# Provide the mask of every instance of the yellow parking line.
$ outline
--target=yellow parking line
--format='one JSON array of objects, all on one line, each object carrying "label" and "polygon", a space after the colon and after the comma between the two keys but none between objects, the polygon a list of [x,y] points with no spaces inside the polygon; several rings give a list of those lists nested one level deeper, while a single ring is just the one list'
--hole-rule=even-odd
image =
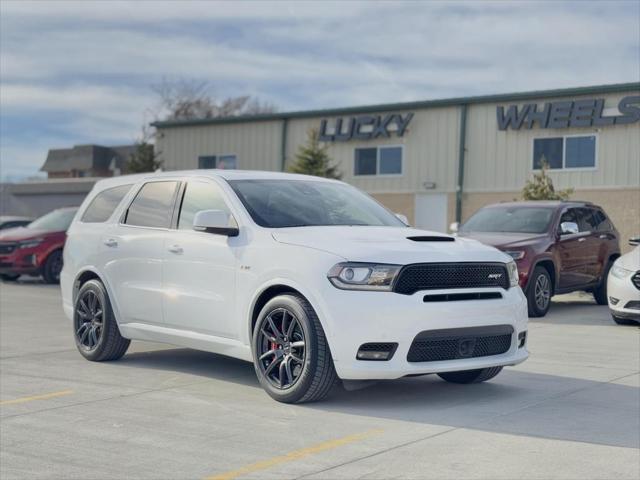
[{"label": "yellow parking line", "polygon": [[376,429],[324,442],[313,446],[290,452],[286,454],[252,464],[246,466],[236,470],[223,473],[209,477],[205,480],[232,480],[240,476],[270,468],[285,463],[297,460],[307,456],[329,450],[355,442],[362,440],[382,432],[380,429]]},{"label": "yellow parking line", "polygon": [[23,403],[32,401],[37,400],[44,400],[72,394],[74,392],[71,390],[63,390],[65,391],[54,392],[40,395],[25,397],[9,400],[0,401],[0,405],[6,405]]}]

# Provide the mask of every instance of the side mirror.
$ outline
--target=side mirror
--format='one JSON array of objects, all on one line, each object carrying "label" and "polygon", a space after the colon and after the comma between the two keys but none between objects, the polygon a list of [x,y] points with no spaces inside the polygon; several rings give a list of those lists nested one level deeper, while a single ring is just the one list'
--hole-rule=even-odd
[{"label": "side mirror", "polygon": [[410,226],[408,219],[405,215],[399,213],[395,213],[395,216],[406,225],[409,226]]},{"label": "side mirror", "polygon": [[449,229],[451,233],[457,233],[459,229],[459,222],[454,222],[449,225]]},{"label": "side mirror", "polygon": [[562,235],[566,235],[575,234],[579,233],[578,225],[574,222],[562,222],[560,226],[560,234]]},{"label": "side mirror", "polygon": [[637,237],[632,237],[628,240],[628,244],[632,246],[636,246],[640,245],[640,236],[635,236]]},{"label": "side mirror", "polygon": [[233,237],[239,235],[239,231],[238,227],[230,226],[231,215],[221,210],[203,210],[197,212],[194,217],[193,226],[193,230]]}]

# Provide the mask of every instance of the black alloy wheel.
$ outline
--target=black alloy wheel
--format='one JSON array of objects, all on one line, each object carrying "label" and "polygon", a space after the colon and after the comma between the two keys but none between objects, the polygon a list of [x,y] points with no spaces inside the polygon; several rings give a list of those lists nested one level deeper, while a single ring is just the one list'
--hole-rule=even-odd
[{"label": "black alloy wheel", "polygon": [[337,376],[327,339],[316,312],[306,299],[297,293],[286,293],[274,297],[265,304],[258,315],[252,334],[252,349],[255,371],[261,386],[275,400],[286,403],[303,403],[321,400],[327,396],[337,381]]},{"label": "black alloy wheel", "polygon": [[78,299],[76,304],[75,319],[76,337],[79,347],[89,352],[96,350],[103,332],[104,308],[101,300],[96,292],[92,290],[87,290]]},{"label": "black alloy wheel", "polygon": [[126,352],[130,343],[129,339],[122,337],[105,287],[99,279],[91,279],[83,284],[77,291],[74,308],[73,323],[75,343],[82,356],[91,361],[106,361],[120,359]]},{"label": "black alloy wheel", "polygon": [[305,334],[300,323],[294,314],[285,308],[278,308],[268,313],[261,327],[258,352],[261,371],[265,378],[277,389],[287,389],[292,387],[299,379],[303,371],[306,352]]}]

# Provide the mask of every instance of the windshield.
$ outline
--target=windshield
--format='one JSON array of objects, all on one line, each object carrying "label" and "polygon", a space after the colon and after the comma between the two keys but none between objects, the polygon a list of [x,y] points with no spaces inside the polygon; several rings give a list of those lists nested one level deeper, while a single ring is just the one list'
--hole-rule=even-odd
[{"label": "windshield", "polygon": [[496,207],[484,208],[480,210],[461,226],[460,232],[498,232],[521,233],[543,233],[547,231],[550,222],[554,211],[552,208],[538,207],[521,207],[505,206],[503,207]]},{"label": "windshield", "polygon": [[66,209],[62,210],[55,210],[37,219],[29,224],[27,228],[48,231],[66,231],[69,227],[77,210],[75,209]]},{"label": "windshield", "polygon": [[406,226],[398,218],[375,201],[355,188],[344,184],[318,181],[290,180],[230,180],[229,183],[238,196],[253,219],[260,226],[274,228],[305,226],[352,225],[365,226]]}]

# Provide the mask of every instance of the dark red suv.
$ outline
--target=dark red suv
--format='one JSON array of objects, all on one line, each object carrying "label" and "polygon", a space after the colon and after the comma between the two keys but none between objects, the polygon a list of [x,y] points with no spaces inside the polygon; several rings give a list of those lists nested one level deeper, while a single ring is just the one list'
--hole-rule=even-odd
[{"label": "dark red suv", "polygon": [[521,286],[527,297],[530,317],[545,316],[550,306],[550,300],[553,295],[581,290],[592,292],[599,305],[607,305],[606,285],[608,272],[613,262],[620,254],[619,235],[612,223],[601,208],[589,202],[532,201],[494,204],[482,208],[459,228],[458,235],[473,238],[499,249],[513,257],[517,264]]},{"label": "dark red suv", "polygon": [[21,274],[41,275],[47,283],[58,283],[62,264],[62,252],[66,238],[66,232],[78,208],[62,208],[51,212],[30,223],[25,227],[7,229],[0,232],[0,278],[6,281],[17,279]]}]

